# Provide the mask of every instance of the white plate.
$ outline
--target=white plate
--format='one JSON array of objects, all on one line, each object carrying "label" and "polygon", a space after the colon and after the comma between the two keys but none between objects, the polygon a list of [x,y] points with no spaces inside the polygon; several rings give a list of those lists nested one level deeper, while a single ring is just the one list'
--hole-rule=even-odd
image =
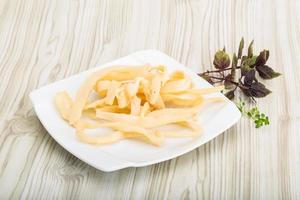
[{"label": "white plate", "polygon": [[129,64],[131,65],[150,64],[154,65],[161,64],[165,65],[170,70],[182,70],[191,76],[195,83],[200,87],[211,87],[211,85],[186,67],[176,61],[163,53],[155,50],[141,51],[89,70],[60,81],[53,83],[31,92],[30,97],[37,115],[43,125],[49,133],[58,143],[75,156],[92,166],[103,171],[112,171],[128,167],[139,167],[161,162],[181,155],[190,151],[211,140],[229,128],[238,121],[240,117],[240,113],[234,104],[225,98],[220,92],[217,96],[222,96],[226,99],[226,103],[214,104],[202,111],[200,118],[204,129],[203,133],[200,137],[195,139],[189,138],[177,138],[175,139],[167,138],[165,142],[161,147],[157,147],[140,142],[131,140],[123,140],[117,143],[104,146],[95,146],[82,143],[77,140],[74,129],[67,124],[60,116],[54,106],[53,101],[54,96],[58,91],[67,90],[73,96],[82,82],[88,75],[97,70],[105,67],[118,64],[125,65]]}]

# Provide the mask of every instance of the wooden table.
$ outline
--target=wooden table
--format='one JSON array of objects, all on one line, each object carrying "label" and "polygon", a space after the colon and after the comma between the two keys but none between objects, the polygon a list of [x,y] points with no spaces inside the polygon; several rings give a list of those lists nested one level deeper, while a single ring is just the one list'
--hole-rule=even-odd
[{"label": "wooden table", "polygon": [[[0,199],[14,198],[45,199],[59,198],[64,199],[235,199],[300,199],[300,120],[299,116],[300,76],[300,0],[253,0],[249,1],[219,0],[171,0],[167,1],[153,0],[140,1],[136,0],[123,1],[113,0],[91,1],[71,0],[0,0],[0,179]],[[185,155],[169,161],[143,168],[131,168],[109,173],[99,171],[81,161],[59,146],[47,133],[38,120],[27,95],[34,89],[139,50],[157,48],[197,71],[201,71],[211,68],[214,51],[226,45],[228,53],[236,50],[241,36],[248,42],[255,38],[255,51],[267,48],[271,51],[270,65],[284,74],[280,78],[266,83],[274,92],[266,98],[258,101],[259,108],[270,115],[271,125],[257,130],[249,120],[243,119],[235,126],[212,141]]]}]

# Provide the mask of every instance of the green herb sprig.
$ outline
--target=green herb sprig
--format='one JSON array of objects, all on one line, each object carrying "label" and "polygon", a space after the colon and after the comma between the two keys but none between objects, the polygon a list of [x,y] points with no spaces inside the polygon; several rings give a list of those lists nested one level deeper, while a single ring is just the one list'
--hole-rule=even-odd
[{"label": "green herb sprig", "polygon": [[[281,75],[266,64],[269,58],[270,53],[269,50],[265,50],[261,51],[258,55],[254,55],[253,48],[254,40],[250,43],[247,50],[247,54],[243,54],[244,46],[244,38],[242,38],[239,45],[238,53],[233,53],[232,58],[226,53],[225,46],[223,49],[216,52],[213,63],[215,70],[207,71],[197,74],[212,84],[224,84],[225,88],[225,96],[231,100],[235,98],[237,89],[240,89],[245,96],[250,98],[255,104],[256,102],[255,98],[261,98],[265,97],[272,92],[260,81],[263,80],[269,80],[277,77]],[[255,122],[257,128],[269,124],[269,120],[266,115],[260,113],[257,107],[252,108],[248,111],[242,110],[240,109],[246,107],[236,103],[237,106],[244,115],[247,116]],[[238,70],[241,73],[237,73]]]},{"label": "green herb sprig", "polygon": [[260,112],[256,106],[252,108],[249,110],[247,110],[245,106],[245,102],[241,100],[235,102],[236,105],[240,111],[243,115],[248,117],[249,119],[253,120],[254,123],[256,128],[260,128],[260,127],[265,125],[269,125],[269,119],[267,115],[266,117],[266,114]]}]

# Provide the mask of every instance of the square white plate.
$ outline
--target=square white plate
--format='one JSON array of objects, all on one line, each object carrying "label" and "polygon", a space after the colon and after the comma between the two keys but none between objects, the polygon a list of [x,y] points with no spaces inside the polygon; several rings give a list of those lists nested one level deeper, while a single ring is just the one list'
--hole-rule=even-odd
[{"label": "square white plate", "polygon": [[54,105],[53,100],[55,94],[60,91],[67,90],[73,97],[81,84],[90,74],[104,67],[115,65],[131,65],[150,64],[155,65],[162,64],[166,66],[170,71],[175,70],[182,70],[191,76],[193,80],[198,87],[211,87],[211,85],[186,67],[165,54],[155,50],[148,50],[138,52],[81,73],[60,81],[53,83],[31,92],[30,97],[37,115],[43,125],[52,137],[62,146],[68,151],[83,161],[96,168],[103,171],[112,171],[128,167],[139,167],[161,162],[181,155],[190,151],[211,140],[229,128],[238,121],[241,115],[235,105],[220,93],[215,95],[220,96],[225,98],[226,103],[217,104],[213,104],[201,111],[200,119],[204,129],[202,135],[198,138],[167,138],[165,142],[161,147],[157,147],[140,142],[131,140],[124,140],[113,144],[102,146],[95,146],[83,143],[77,140],[74,129],[70,126],[61,118]]}]

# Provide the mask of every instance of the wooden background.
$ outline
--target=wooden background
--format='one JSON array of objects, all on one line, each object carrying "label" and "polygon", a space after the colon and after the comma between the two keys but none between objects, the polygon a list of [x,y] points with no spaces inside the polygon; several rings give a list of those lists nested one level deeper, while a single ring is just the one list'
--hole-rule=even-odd
[{"label": "wooden background", "polygon": [[[116,0],[0,0],[0,199],[12,198],[45,199],[59,198],[64,199],[210,199],[300,199],[300,120],[299,116],[300,70],[300,0],[169,0],[130,0],[126,1]],[[141,168],[131,168],[109,173],[99,171],[89,166],[67,152],[52,139],[41,125],[34,112],[28,97],[30,91],[47,84],[139,50],[154,48],[164,52],[197,71],[210,68],[214,52],[225,45],[230,53],[236,49],[242,35],[247,42],[255,38],[255,50],[271,49],[270,65],[285,74],[276,80],[266,83],[275,92],[258,102],[260,109],[270,115],[271,125],[267,127],[256,130],[248,119],[243,119],[235,126],[214,140],[183,156],[163,163]]]}]

